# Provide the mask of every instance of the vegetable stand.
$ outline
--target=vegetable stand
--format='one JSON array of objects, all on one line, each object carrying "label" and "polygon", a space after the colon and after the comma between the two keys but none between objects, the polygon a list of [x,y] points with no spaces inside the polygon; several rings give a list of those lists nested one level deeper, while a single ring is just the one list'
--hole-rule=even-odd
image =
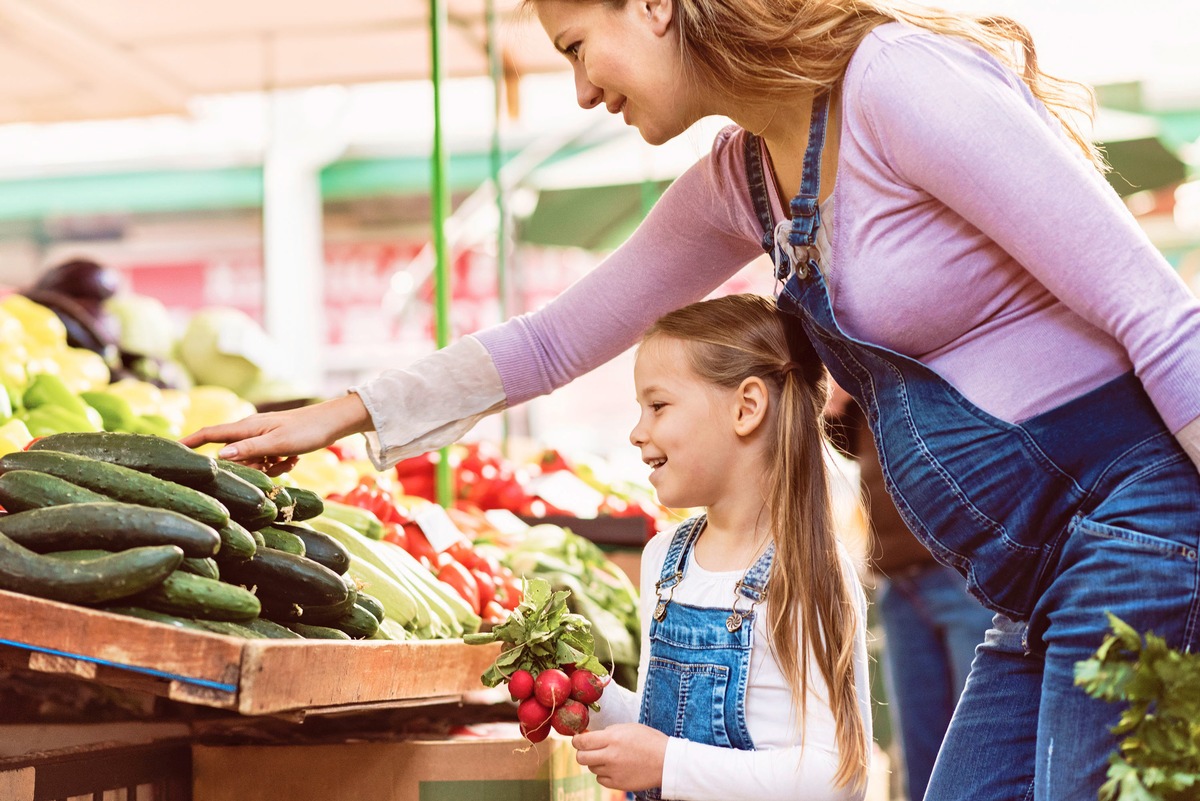
[{"label": "vegetable stand", "polygon": [[140,690],[184,702],[234,711],[247,715],[286,714],[301,716],[321,710],[443,701],[479,688],[479,676],[498,654],[498,647],[467,646],[460,640],[387,642],[383,641],[249,640],[183,629],[0,590],[0,666],[68,675],[117,687]]}]

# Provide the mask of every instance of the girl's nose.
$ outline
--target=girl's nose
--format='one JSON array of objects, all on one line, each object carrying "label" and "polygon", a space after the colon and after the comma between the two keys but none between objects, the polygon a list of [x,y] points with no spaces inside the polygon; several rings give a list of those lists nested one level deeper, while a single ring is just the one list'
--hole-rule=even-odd
[{"label": "girl's nose", "polygon": [[575,79],[578,103],[584,110],[589,110],[602,103],[603,92],[589,81],[581,64],[575,64]]},{"label": "girl's nose", "polygon": [[638,423],[630,432],[629,439],[632,445],[640,448],[646,443],[646,439],[640,419]]}]

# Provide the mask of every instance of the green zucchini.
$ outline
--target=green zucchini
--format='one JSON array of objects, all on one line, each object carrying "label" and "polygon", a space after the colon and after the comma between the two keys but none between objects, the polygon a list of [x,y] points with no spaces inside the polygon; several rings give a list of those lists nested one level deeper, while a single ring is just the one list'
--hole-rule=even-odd
[{"label": "green zucchini", "polygon": [[40,438],[29,447],[33,451],[50,451],[68,453],[126,467],[170,481],[188,484],[210,480],[215,476],[216,466],[214,460],[189,448],[174,440],[154,435],[104,431],[100,432],[72,432],[55,434]]},{"label": "green zucchini", "polygon": [[237,621],[245,620],[258,616],[261,606],[257,597],[249,591],[234,585],[183,572],[176,571],[155,587],[139,594],[130,600],[136,604],[152,610],[200,619]]},{"label": "green zucchini", "polygon": [[323,639],[346,640],[351,639],[349,635],[342,631],[334,628],[300,623],[291,623],[288,627],[307,639]]},{"label": "green zucchini", "polygon": [[324,510],[324,502],[318,494],[310,490],[297,487],[289,487],[287,491],[290,498],[294,503],[290,520],[289,522],[293,522],[305,520],[321,515]]},{"label": "green zucchini", "polygon": [[161,623],[175,627],[203,631],[209,631],[200,622],[192,619],[167,614],[135,606],[104,606],[103,611],[125,616]]},{"label": "green zucchini", "polygon": [[372,637],[379,629],[380,621],[369,611],[356,603],[337,620],[330,624],[334,628],[344,631],[353,639],[364,639]]},{"label": "green zucchini", "polygon": [[249,587],[257,587],[259,591],[280,598],[284,598],[302,605],[326,605],[344,601],[349,591],[342,578],[327,568],[307,558],[268,548],[259,550],[251,560],[232,560],[220,562],[223,580]]},{"label": "green zucchini", "polygon": [[303,555],[323,565],[339,575],[345,574],[350,567],[350,553],[341,543],[329,535],[302,524],[275,524],[272,528],[290,533],[301,541],[304,548]]},{"label": "green zucchini", "polygon": [[268,638],[277,639],[303,639],[300,635],[288,628],[273,621],[259,617],[243,622],[242,625]]},{"label": "green zucchini", "polygon": [[295,620],[316,625],[331,625],[346,614],[355,604],[358,594],[351,584],[347,581],[348,593],[344,600],[329,605],[297,605],[284,598],[278,598],[272,595],[269,589],[259,596],[265,608],[264,616],[280,622],[286,622]]},{"label": "green zucchini", "polygon": [[357,605],[361,606],[371,613],[378,621],[382,622],[385,617],[385,609],[378,599],[369,594],[359,590],[358,595]]},{"label": "green zucchini", "polygon": [[263,537],[266,547],[300,556],[306,556],[306,549],[305,542],[297,534],[273,525],[263,527],[257,530]]},{"label": "green zucchini", "polygon": [[16,470],[0,475],[0,505],[10,512],[18,512],[38,508],[75,503],[107,501],[111,498],[48,474],[27,470]]},{"label": "green zucchini", "polygon": [[228,510],[215,499],[183,485],[161,479],[134,469],[73,454],[44,450],[13,452],[0,457],[0,474],[25,469],[49,474],[111,497],[116,500],[175,511],[214,527],[220,527],[229,521]]},{"label": "green zucchini", "polygon": [[207,482],[191,485],[197,490],[216,499],[228,510],[230,518],[248,528],[255,529],[267,524],[274,520],[277,514],[276,506],[254,485],[225,469],[217,468],[215,477]]},{"label": "green zucchini", "polygon": [[179,569],[186,572],[214,580],[220,580],[219,568],[215,560],[211,558],[185,558]]},{"label": "green zucchini", "polygon": [[35,553],[0,534],[0,588],[33,596],[72,603],[101,603],[136,594],[160,583],[177,568],[183,558],[183,552],[176,546],[164,545],[135,548],[82,561],[71,561]]},{"label": "green zucchini", "polygon": [[304,608],[290,600],[279,598],[265,594],[259,596],[261,605],[260,617],[279,624],[287,624],[300,621],[304,614]]},{"label": "green zucchini", "polygon": [[259,548],[261,536],[256,536],[231,519],[223,526],[217,529],[221,545],[219,555],[220,560],[233,559],[251,559]]},{"label": "green zucchini", "polygon": [[202,558],[214,555],[220,546],[220,539],[213,529],[195,520],[173,511],[112,501],[56,506],[19,512],[0,518],[0,532],[17,543],[38,552],[58,551],[82,548],[98,548],[119,551],[134,547],[153,545],[176,545],[187,557]]}]

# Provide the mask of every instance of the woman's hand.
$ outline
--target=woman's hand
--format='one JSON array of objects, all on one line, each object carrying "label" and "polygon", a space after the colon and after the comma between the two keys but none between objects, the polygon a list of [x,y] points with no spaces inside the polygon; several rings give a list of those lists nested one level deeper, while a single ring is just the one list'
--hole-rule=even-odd
[{"label": "woman's hand", "polygon": [[295,466],[297,455],[322,448],[349,434],[362,432],[370,429],[370,417],[358,394],[351,393],[341,398],[291,410],[252,415],[232,423],[206,427],[183,438],[181,443],[192,448],[209,442],[228,443],[219,453],[220,457],[261,469],[271,475],[283,473]]},{"label": "woman's hand", "polygon": [[601,730],[573,736],[572,742],[577,751],[577,761],[591,770],[601,785],[607,788],[635,792],[661,786],[665,753],[668,741],[668,736],[643,724],[617,724]]}]

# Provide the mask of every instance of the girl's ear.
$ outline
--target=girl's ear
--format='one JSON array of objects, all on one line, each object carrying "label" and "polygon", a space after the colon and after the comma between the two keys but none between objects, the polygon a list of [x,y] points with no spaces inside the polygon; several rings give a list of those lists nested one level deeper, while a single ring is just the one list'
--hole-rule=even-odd
[{"label": "girl's ear", "polygon": [[734,409],[734,431],[739,436],[749,436],[763,424],[767,418],[770,397],[765,382],[759,377],[753,376],[745,379],[736,391]]},{"label": "girl's ear", "polygon": [[647,17],[651,25],[652,32],[659,36],[665,36],[668,30],[673,16],[673,0],[641,0],[639,5],[642,11]]}]

